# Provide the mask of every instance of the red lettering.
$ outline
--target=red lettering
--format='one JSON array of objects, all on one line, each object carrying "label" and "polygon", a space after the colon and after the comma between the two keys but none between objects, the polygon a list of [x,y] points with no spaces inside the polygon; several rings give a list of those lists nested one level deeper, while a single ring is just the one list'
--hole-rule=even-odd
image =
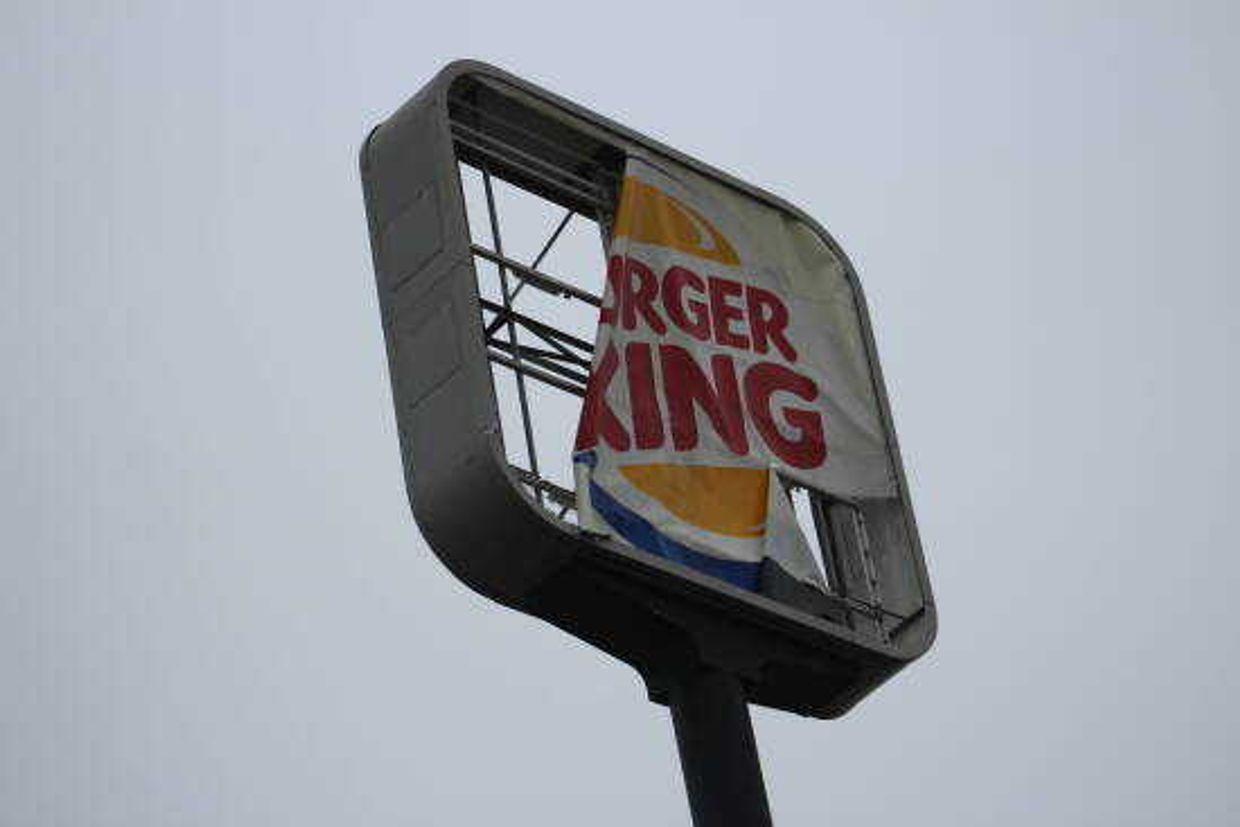
[{"label": "red lettering", "polygon": [[672,266],[664,275],[662,291],[662,302],[667,315],[676,326],[694,338],[703,341],[710,339],[710,319],[707,305],[701,300],[691,300],[686,303],[683,296],[685,287],[691,287],[699,294],[705,293],[705,285],[700,277],[688,269],[678,266]]},{"label": "red lettering", "polygon": [[797,360],[797,353],[788,341],[784,333],[789,323],[788,309],[777,295],[764,289],[750,285],[746,287],[749,323],[754,350],[759,353],[766,353],[768,349],[768,340],[776,345],[783,357],[794,364]]},{"label": "red lettering", "polygon": [[625,353],[630,402],[633,419],[633,430],[637,448],[648,449],[661,446],[664,440],[663,422],[656,391],[651,344],[633,341],[626,346]]},{"label": "red lettering", "polygon": [[771,407],[772,396],[778,391],[786,391],[808,402],[814,401],[820,392],[813,380],[776,363],[764,362],[752,366],[743,378],[746,406],[758,432],[771,450],[781,459],[792,467],[806,469],[817,467],[825,460],[827,450],[825,442],[821,415],[818,411],[800,408],[784,407],[781,412],[787,425],[796,431],[797,438],[787,439],[776,424]]},{"label": "red lettering", "polygon": [[[660,334],[666,333],[666,325],[654,309],[653,302],[659,291],[658,281],[649,267],[634,258],[626,258],[625,277],[622,282],[624,288],[620,303],[622,327],[626,330],[632,330],[636,325],[636,316],[639,311],[651,329]],[[637,283],[633,284],[636,276]]]},{"label": "red lettering", "polygon": [[748,454],[748,442],[739,394],[734,362],[729,355],[714,355],[711,360],[714,385],[687,350],[676,345],[662,345],[659,349],[673,445],[678,452],[697,448],[699,440],[695,411],[698,405],[704,410],[719,436],[733,453],[743,456]]},{"label": "red lettering", "polygon": [[738,282],[717,277],[709,277],[709,288],[710,309],[715,342],[722,345],[744,349],[749,349],[749,339],[731,329],[731,321],[745,319],[742,308],[729,304],[727,299],[743,295],[743,286]]},{"label": "red lettering", "polygon": [[608,260],[606,277],[611,289],[613,306],[602,306],[600,310],[600,325],[614,325],[617,317],[617,310],[624,294],[623,282],[624,260],[620,255],[613,255]]},{"label": "red lettering", "polygon": [[630,440],[624,426],[606,400],[606,393],[619,365],[619,358],[614,345],[609,344],[595,372],[591,374],[587,385],[578,432],[575,443],[575,451],[595,447],[600,436],[612,448],[619,451],[629,450]]}]

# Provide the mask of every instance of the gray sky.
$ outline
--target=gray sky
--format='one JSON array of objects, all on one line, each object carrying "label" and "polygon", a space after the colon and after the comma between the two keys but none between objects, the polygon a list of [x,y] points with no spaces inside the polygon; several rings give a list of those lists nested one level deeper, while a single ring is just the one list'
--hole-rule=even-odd
[{"label": "gray sky", "polygon": [[452,579],[418,537],[404,495],[355,158],[362,136],[455,56],[486,59],[789,198],[820,219],[851,253],[866,286],[942,620],[937,648],[838,723],[757,710],[755,720],[777,824],[1223,825],[1239,819],[1240,646],[1230,605],[1237,585],[1237,288],[1230,244],[1237,224],[1238,7],[1225,2],[973,4],[453,3],[124,4],[7,3],[0,12],[0,260],[6,298],[0,308],[0,825],[217,825],[688,824],[667,712],[646,702],[637,675],[552,628],[489,604]]}]

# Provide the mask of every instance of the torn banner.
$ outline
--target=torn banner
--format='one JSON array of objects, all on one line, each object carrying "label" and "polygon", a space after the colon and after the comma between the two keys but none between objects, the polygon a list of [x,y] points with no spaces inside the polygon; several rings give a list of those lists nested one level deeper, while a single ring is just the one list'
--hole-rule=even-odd
[{"label": "torn banner", "polygon": [[853,297],[841,263],[816,233],[795,218],[687,170],[670,171],[640,158],[628,159],[608,257],[606,282],[592,368],[573,452],[581,527],[619,537],[639,548],[751,590],[759,590],[764,566],[775,565],[794,579],[822,591],[827,587],[799,528],[781,479],[846,497],[894,497],[895,487]]}]

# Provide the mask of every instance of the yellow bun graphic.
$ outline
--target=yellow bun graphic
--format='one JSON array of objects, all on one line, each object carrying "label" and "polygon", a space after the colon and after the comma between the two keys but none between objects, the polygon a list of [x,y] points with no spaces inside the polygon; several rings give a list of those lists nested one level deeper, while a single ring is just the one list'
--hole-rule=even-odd
[{"label": "yellow bun graphic", "polygon": [[732,245],[718,230],[697,211],[656,187],[631,176],[626,176],[623,183],[621,201],[614,231],[616,237],[628,236],[633,241],[672,248],[685,253],[731,266],[739,265],[740,261]]},{"label": "yellow bun graphic", "polygon": [[743,538],[762,537],[765,533],[769,474],[765,468],[749,468],[655,463],[620,466],[619,471],[636,488],[659,502],[670,512],[687,523],[718,534]]}]

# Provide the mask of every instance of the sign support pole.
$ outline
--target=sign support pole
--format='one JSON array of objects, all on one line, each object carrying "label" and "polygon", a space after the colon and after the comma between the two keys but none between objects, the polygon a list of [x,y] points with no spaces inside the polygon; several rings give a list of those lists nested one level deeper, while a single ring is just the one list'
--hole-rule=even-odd
[{"label": "sign support pole", "polygon": [[740,682],[735,676],[716,669],[704,668],[674,677],[669,688],[669,701],[694,827],[771,827],[772,823],[751,720]]}]

